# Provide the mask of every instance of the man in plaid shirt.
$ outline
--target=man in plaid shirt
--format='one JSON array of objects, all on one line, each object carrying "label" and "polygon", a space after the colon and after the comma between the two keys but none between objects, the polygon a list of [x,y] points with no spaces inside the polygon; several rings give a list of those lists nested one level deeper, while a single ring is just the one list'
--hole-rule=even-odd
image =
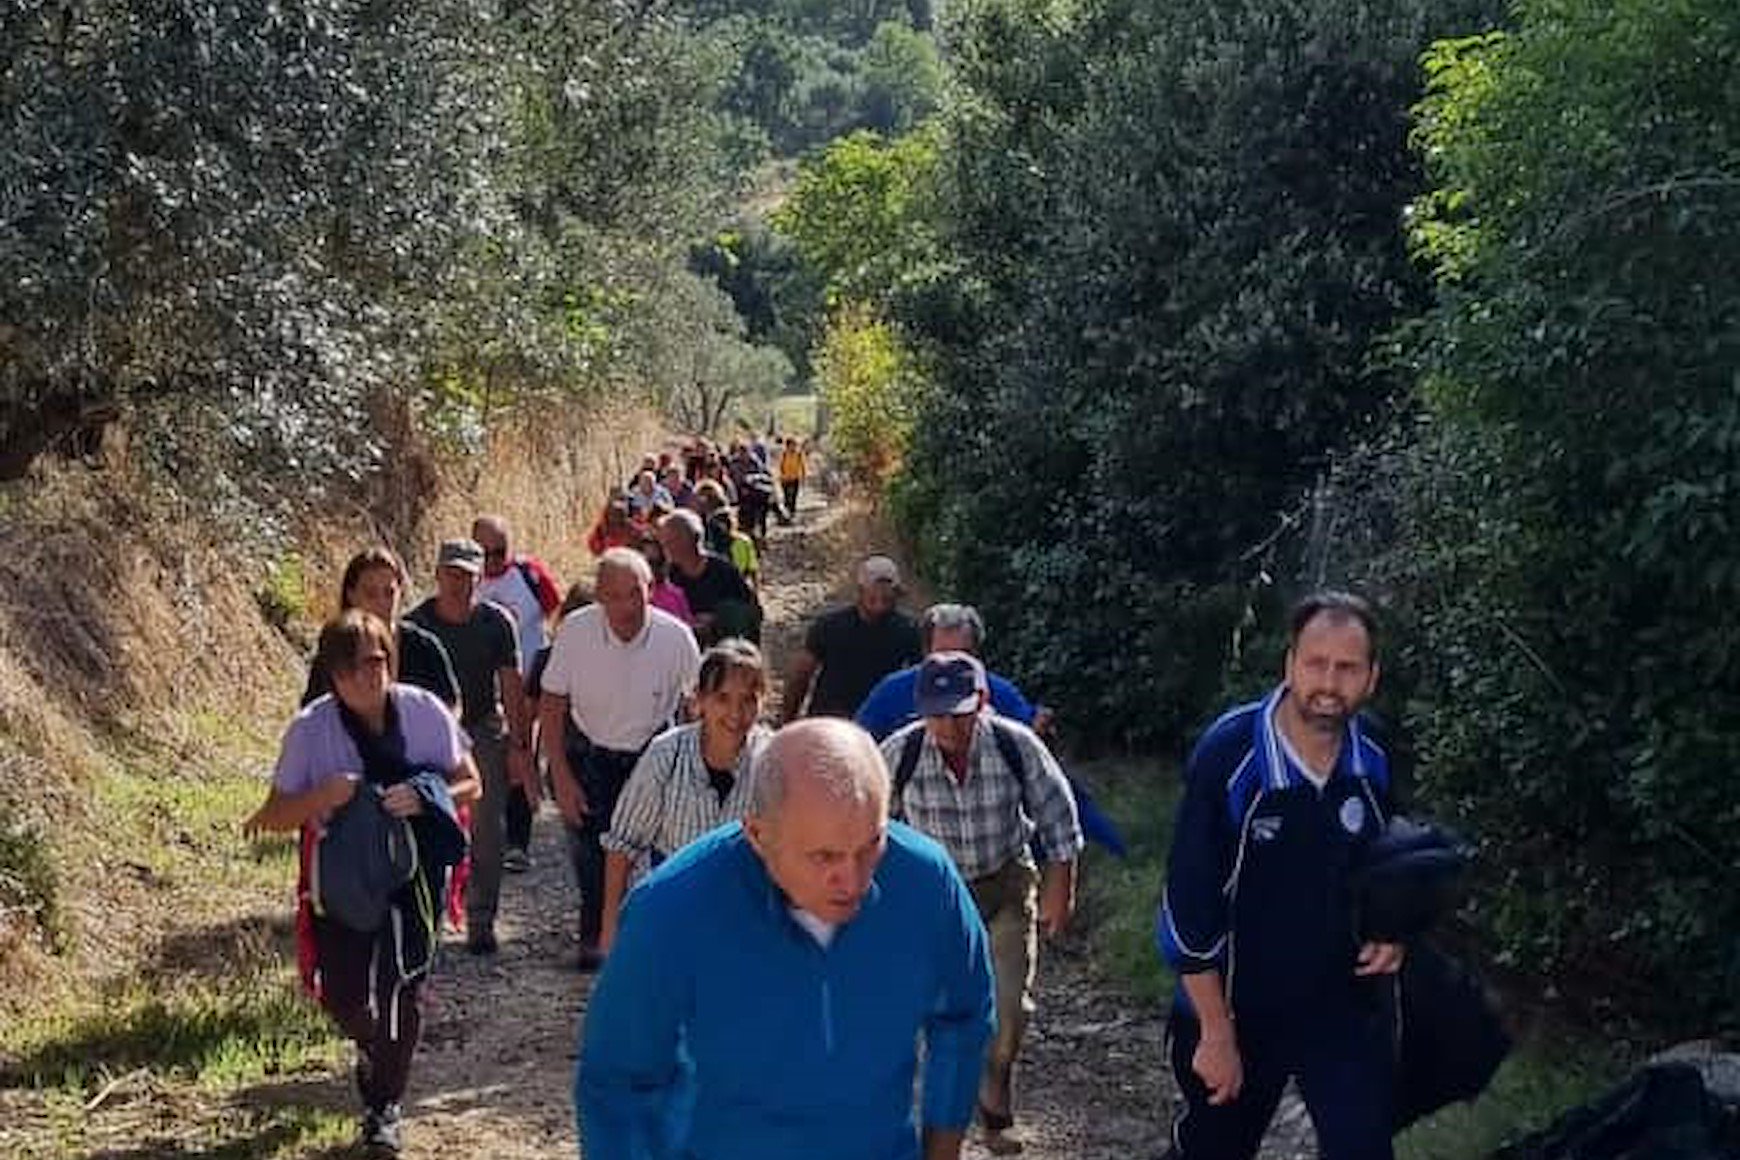
[{"label": "man in plaid shirt", "polygon": [[[1023,1143],[1013,1135],[1012,1079],[1026,1020],[1033,1008],[1032,992],[1040,926],[1050,938],[1062,932],[1074,909],[1075,863],[1084,843],[1074,800],[1062,771],[1043,743],[1024,725],[988,713],[986,671],[976,658],[962,651],[929,655],[919,668],[915,697],[919,720],[888,736],[881,748],[895,779],[892,812],[945,847],[966,882],[989,933],[996,983],[998,1027],[979,1090],[986,1148],[997,1155],[1019,1152]],[[1045,865],[1041,874],[1029,842],[1036,837]]]}]

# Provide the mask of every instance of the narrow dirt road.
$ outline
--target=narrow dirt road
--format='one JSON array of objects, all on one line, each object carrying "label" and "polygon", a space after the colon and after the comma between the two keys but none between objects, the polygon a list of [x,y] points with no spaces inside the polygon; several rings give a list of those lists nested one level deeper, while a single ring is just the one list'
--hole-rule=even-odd
[{"label": "narrow dirt road", "polygon": [[[531,872],[507,879],[500,921],[501,953],[489,959],[471,958],[457,942],[450,946],[433,995],[426,1042],[414,1074],[407,1155],[420,1160],[515,1160],[576,1155],[571,1093],[577,1037],[593,978],[575,971],[577,899],[566,864],[559,823],[547,805],[537,824]],[[1068,944],[1048,951],[1042,967],[1038,1011],[1029,1036],[1020,1102],[1027,1155],[1035,1160],[1151,1160],[1166,1148],[1172,1085],[1162,1066],[1162,1013],[1134,1002],[1096,978],[1081,952]],[[766,556],[767,645],[775,668],[782,668],[801,639],[803,620],[841,596],[854,558],[875,547],[859,513],[811,499],[795,528],[776,528]],[[1284,1114],[1271,1159],[1300,1155],[1298,1117]],[[967,1151],[974,1160],[990,1155],[975,1143]]]}]

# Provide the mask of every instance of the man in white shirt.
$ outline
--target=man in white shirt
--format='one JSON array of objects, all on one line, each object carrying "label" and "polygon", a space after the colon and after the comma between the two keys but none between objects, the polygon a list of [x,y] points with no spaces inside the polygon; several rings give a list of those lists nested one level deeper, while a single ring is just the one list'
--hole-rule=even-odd
[{"label": "man in white shirt", "polygon": [[652,572],[643,556],[630,548],[607,550],[598,562],[594,605],[576,611],[561,623],[543,678],[539,716],[541,745],[549,764],[557,805],[568,827],[570,848],[582,897],[580,969],[594,970],[602,960],[596,945],[601,931],[605,857],[600,840],[607,829],[620,791],[647,743],[677,718],[693,688],[699,666],[699,652],[692,633],[681,621],[647,604]]},{"label": "man in white shirt", "polygon": [[[498,515],[480,515],[474,521],[471,538],[483,548],[484,563],[477,589],[477,599],[490,601],[506,609],[513,616],[519,648],[521,678],[528,683],[540,652],[545,648],[547,618],[560,607],[560,587],[546,565],[535,556],[512,552],[510,528],[505,518]],[[509,793],[506,805],[506,842],[502,862],[504,870],[520,874],[530,868],[528,850],[540,785],[535,772],[532,777]]]}]

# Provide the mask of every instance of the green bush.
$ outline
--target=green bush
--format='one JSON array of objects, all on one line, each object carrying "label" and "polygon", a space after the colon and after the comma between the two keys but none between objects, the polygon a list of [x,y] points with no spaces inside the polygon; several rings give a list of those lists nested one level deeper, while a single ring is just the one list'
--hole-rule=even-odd
[{"label": "green bush", "polygon": [[57,945],[64,934],[57,905],[58,881],[49,848],[41,833],[13,818],[9,807],[0,803],[0,929],[32,930],[50,945]]},{"label": "green bush", "polygon": [[303,561],[299,555],[290,553],[274,561],[269,565],[265,579],[256,594],[256,601],[264,618],[278,631],[287,633],[298,623],[306,620],[309,614],[307,583]]},{"label": "green bush", "polygon": [[1419,684],[1415,704],[1423,795],[1466,820],[1490,854],[1496,887],[1484,917],[1509,957],[1532,969],[1574,976],[1592,997],[1702,1029],[1740,1016],[1740,898],[1732,874],[1740,858],[1740,578],[1740,290],[1732,276],[1740,248],[1740,11],[1721,0],[1610,4],[1537,0],[1519,5],[1513,32],[1441,44],[1427,59],[1432,88],[1419,110],[1419,139],[1435,188],[1414,210],[1415,242],[1437,276],[1439,297],[1416,340],[1434,430],[1417,444],[1393,566]]}]

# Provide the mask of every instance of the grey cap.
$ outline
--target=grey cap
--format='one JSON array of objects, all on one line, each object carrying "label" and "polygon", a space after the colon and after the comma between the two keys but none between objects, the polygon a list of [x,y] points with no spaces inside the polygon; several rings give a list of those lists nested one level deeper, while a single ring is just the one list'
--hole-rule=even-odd
[{"label": "grey cap", "polygon": [[476,575],[482,573],[484,561],[484,550],[476,541],[469,539],[451,539],[443,542],[439,548],[437,558],[437,567],[454,567]]}]

